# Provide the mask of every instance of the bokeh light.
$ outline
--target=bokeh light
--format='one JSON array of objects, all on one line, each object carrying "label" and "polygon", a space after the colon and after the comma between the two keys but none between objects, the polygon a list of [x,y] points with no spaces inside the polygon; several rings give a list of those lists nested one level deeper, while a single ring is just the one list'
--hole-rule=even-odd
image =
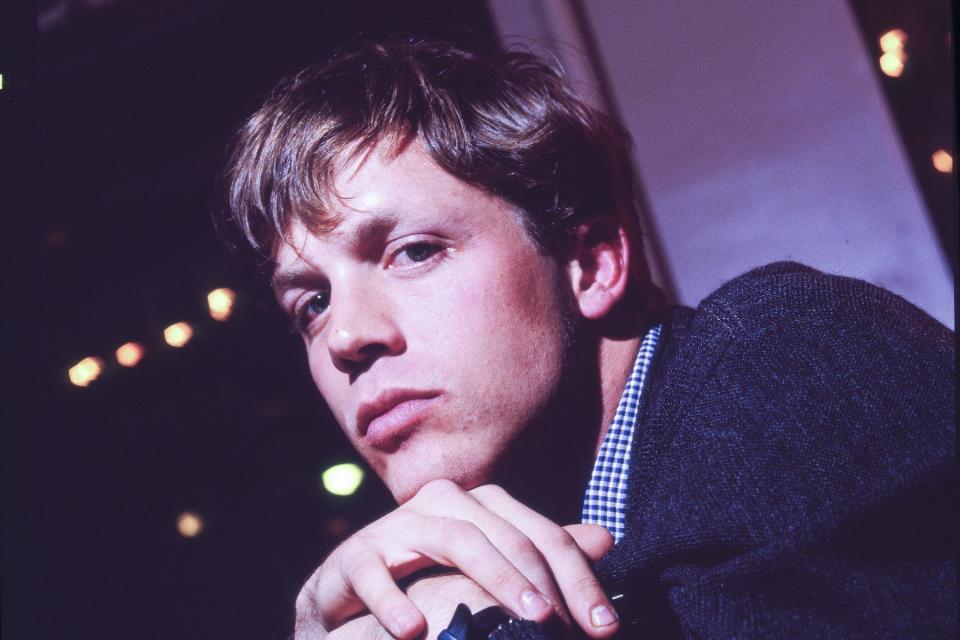
[{"label": "bokeh light", "polygon": [[144,354],[144,349],[142,345],[136,342],[127,342],[118,348],[115,353],[117,362],[124,367],[132,367],[138,365]]},{"label": "bokeh light", "polygon": [[236,296],[235,292],[228,288],[218,288],[208,293],[207,298],[209,312],[212,318],[219,321],[225,321],[230,317]]},{"label": "bokeh light", "polygon": [[364,473],[362,469],[357,465],[353,463],[345,463],[335,465],[325,470],[321,476],[323,486],[330,494],[341,496],[345,496],[352,495],[357,489],[363,481]]},{"label": "bokeh light", "polygon": [[892,77],[898,77],[903,74],[907,57],[904,51],[895,49],[885,53],[880,57],[879,62],[881,70],[885,75]]},{"label": "bokeh light", "polygon": [[167,344],[173,347],[180,348],[187,344],[193,335],[193,329],[187,322],[179,322],[164,328],[164,338]]},{"label": "bokeh light", "polygon": [[894,29],[885,33],[880,37],[879,42],[881,50],[885,53],[892,51],[904,49],[908,36],[902,29]]},{"label": "bokeh light", "polygon": [[177,519],[177,530],[184,538],[192,538],[198,536],[204,530],[204,522],[200,515],[194,512],[182,512]]},{"label": "bokeh light", "polygon": [[934,168],[938,171],[944,173],[951,173],[953,170],[953,159],[950,153],[943,149],[940,149],[932,154],[931,158]]},{"label": "bokeh light", "polygon": [[81,387],[86,387],[100,375],[103,369],[103,362],[100,358],[94,357],[86,357],[68,370],[68,376],[72,384]]}]

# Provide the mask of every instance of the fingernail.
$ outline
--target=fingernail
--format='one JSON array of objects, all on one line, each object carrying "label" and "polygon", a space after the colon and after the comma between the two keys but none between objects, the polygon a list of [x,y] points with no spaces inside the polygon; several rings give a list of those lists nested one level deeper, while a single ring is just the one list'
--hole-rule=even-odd
[{"label": "fingernail", "polygon": [[617,622],[617,615],[611,608],[605,605],[598,605],[592,609],[590,615],[592,623],[594,627],[602,627],[611,625]]},{"label": "fingernail", "polygon": [[399,636],[404,637],[411,635],[416,631],[419,624],[419,617],[410,610],[402,609],[395,612],[393,616],[395,631]]},{"label": "fingernail", "polygon": [[521,603],[524,611],[527,616],[532,619],[536,619],[546,615],[551,609],[550,604],[539,594],[533,591],[527,590],[521,596]]}]

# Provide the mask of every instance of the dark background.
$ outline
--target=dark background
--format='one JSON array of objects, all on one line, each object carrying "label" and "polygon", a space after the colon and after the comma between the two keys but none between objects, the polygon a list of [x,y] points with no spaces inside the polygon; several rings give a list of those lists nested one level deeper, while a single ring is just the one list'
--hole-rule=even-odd
[{"label": "dark background", "polygon": [[[357,458],[323,408],[309,378],[299,337],[291,334],[262,281],[246,261],[225,251],[210,220],[220,201],[216,183],[230,136],[278,81],[352,38],[401,31],[431,34],[461,42],[494,42],[489,18],[482,2],[261,2],[140,0],[95,6],[71,2],[67,16],[36,34],[35,141],[30,149],[39,170],[29,178],[39,228],[26,230],[37,248],[38,283],[14,282],[32,300],[30,314],[39,345],[22,354],[37,373],[37,386],[27,389],[17,426],[6,437],[10,494],[5,535],[3,638],[283,638],[292,630],[293,602],[299,587],[336,541],[389,506],[389,494],[370,476],[354,496],[339,499],[322,490],[318,474],[329,465]],[[206,312],[206,292],[224,285],[238,292],[237,306],[229,322],[214,322]],[[90,387],[70,385],[67,368],[88,355],[101,355],[108,368]],[[144,343],[147,354],[138,366],[126,370],[110,360],[113,350],[130,339]],[[162,341],[162,328],[183,319],[197,330],[187,347],[173,350]],[[177,534],[176,516],[189,509],[203,516],[205,531],[190,540]],[[5,71],[6,90],[26,75]]]},{"label": "dark background", "polygon": [[[483,2],[415,1],[393,2],[118,0],[50,1],[32,7],[6,6],[2,22],[4,193],[7,301],[2,333],[12,348],[4,369],[4,485],[3,634],[5,638],[284,638],[292,629],[292,602],[302,582],[335,542],[391,505],[385,490],[370,476],[351,498],[334,498],[320,488],[319,473],[330,464],[356,459],[315,395],[300,344],[273,306],[268,291],[249,264],[222,249],[210,220],[219,203],[216,185],[228,139],[277,81],[363,32],[370,35],[401,31],[438,35],[456,41],[496,44],[491,21]],[[947,254],[956,266],[956,184],[930,170],[929,143],[953,137],[954,102],[950,74],[947,4],[878,2],[852,2],[868,44],[887,28],[904,27],[917,47],[913,73],[894,83],[882,77],[898,126]],[[238,291],[237,309],[227,323],[207,317],[205,294],[222,285]],[[107,371],[88,388],[73,387],[66,370],[88,354],[105,358]],[[197,335],[184,349],[171,349],[162,342],[162,327],[181,320],[193,323]],[[123,369],[108,359],[128,339],[143,342],[148,352],[139,367]],[[197,538],[183,539],[176,530],[177,514],[189,510],[199,513],[207,526]]]}]

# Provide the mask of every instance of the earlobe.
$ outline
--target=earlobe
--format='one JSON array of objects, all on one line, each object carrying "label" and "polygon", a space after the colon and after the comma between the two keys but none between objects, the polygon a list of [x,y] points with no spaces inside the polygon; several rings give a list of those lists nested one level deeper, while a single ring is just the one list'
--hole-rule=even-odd
[{"label": "earlobe", "polygon": [[629,278],[629,266],[630,254],[626,231],[622,226],[609,220],[595,219],[577,227],[574,249],[568,264],[568,275],[580,313],[586,319],[598,320],[608,315],[625,294]]}]

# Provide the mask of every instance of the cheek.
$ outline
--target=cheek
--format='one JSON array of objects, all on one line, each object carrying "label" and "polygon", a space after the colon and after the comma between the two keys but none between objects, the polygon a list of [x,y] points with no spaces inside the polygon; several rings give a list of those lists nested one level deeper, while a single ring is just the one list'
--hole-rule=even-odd
[{"label": "cheek", "polygon": [[465,365],[464,374],[487,391],[492,387],[501,388],[515,395],[529,393],[536,395],[546,393],[540,387],[553,385],[559,377],[565,348],[564,314],[557,266],[536,254],[533,258],[512,261],[492,267],[488,265],[470,265],[474,274],[489,273],[493,276],[473,276],[467,284],[452,282],[445,289],[449,292],[433,309],[433,313],[425,314],[424,339],[445,352],[436,356],[455,358]]},{"label": "cheek", "polygon": [[311,344],[307,345],[307,352],[310,372],[316,388],[342,427],[343,423],[344,408],[346,404],[349,388],[347,376],[334,367],[327,349],[318,340]]}]

